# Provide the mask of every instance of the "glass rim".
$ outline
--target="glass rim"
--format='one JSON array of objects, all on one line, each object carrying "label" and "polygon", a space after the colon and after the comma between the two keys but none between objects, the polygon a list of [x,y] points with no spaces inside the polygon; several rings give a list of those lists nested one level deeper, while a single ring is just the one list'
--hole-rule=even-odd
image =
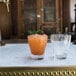
[{"label": "glass rim", "polygon": [[59,35],[66,36],[64,35],[71,36],[70,34],[50,34],[53,35]]}]

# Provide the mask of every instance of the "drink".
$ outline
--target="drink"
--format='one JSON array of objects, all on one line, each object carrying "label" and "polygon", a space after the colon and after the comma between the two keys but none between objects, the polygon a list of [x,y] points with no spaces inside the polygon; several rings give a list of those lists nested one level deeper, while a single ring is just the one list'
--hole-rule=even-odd
[{"label": "drink", "polygon": [[47,41],[47,35],[43,34],[44,35],[34,34],[33,35],[29,35],[28,37],[28,41],[30,48],[32,56],[33,55],[37,57],[38,58],[42,58],[44,54]]}]

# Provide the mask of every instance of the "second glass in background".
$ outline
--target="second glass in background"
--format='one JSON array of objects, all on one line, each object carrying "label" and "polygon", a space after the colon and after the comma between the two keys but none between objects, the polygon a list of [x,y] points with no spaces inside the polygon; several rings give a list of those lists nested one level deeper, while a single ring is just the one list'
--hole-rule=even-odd
[{"label": "second glass in background", "polygon": [[68,50],[70,45],[71,39],[71,35],[65,34],[52,34],[50,38],[52,46],[54,53],[54,57],[58,59],[66,59],[68,54]]}]

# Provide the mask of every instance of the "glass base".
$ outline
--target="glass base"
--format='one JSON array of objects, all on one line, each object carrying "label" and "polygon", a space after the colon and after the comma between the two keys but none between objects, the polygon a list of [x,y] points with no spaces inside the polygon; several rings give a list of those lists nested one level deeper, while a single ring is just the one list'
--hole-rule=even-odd
[{"label": "glass base", "polygon": [[42,60],[44,57],[44,55],[31,55],[31,58],[37,60]]},{"label": "glass base", "polygon": [[66,59],[67,58],[67,54],[65,53],[63,54],[57,54],[54,56],[58,59]]}]

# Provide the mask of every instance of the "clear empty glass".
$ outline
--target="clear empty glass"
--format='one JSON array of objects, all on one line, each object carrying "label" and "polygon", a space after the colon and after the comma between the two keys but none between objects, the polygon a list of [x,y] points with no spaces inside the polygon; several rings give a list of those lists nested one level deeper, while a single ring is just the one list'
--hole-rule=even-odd
[{"label": "clear empty glass", "polygon": [[58,59],[66,59],[67,57],[67,51],[71,41],[71,35],[65,34],[52,34],[50,38],[51,39],[51,43],[53,48],[54,53],[54,57],[56,57]]}]

